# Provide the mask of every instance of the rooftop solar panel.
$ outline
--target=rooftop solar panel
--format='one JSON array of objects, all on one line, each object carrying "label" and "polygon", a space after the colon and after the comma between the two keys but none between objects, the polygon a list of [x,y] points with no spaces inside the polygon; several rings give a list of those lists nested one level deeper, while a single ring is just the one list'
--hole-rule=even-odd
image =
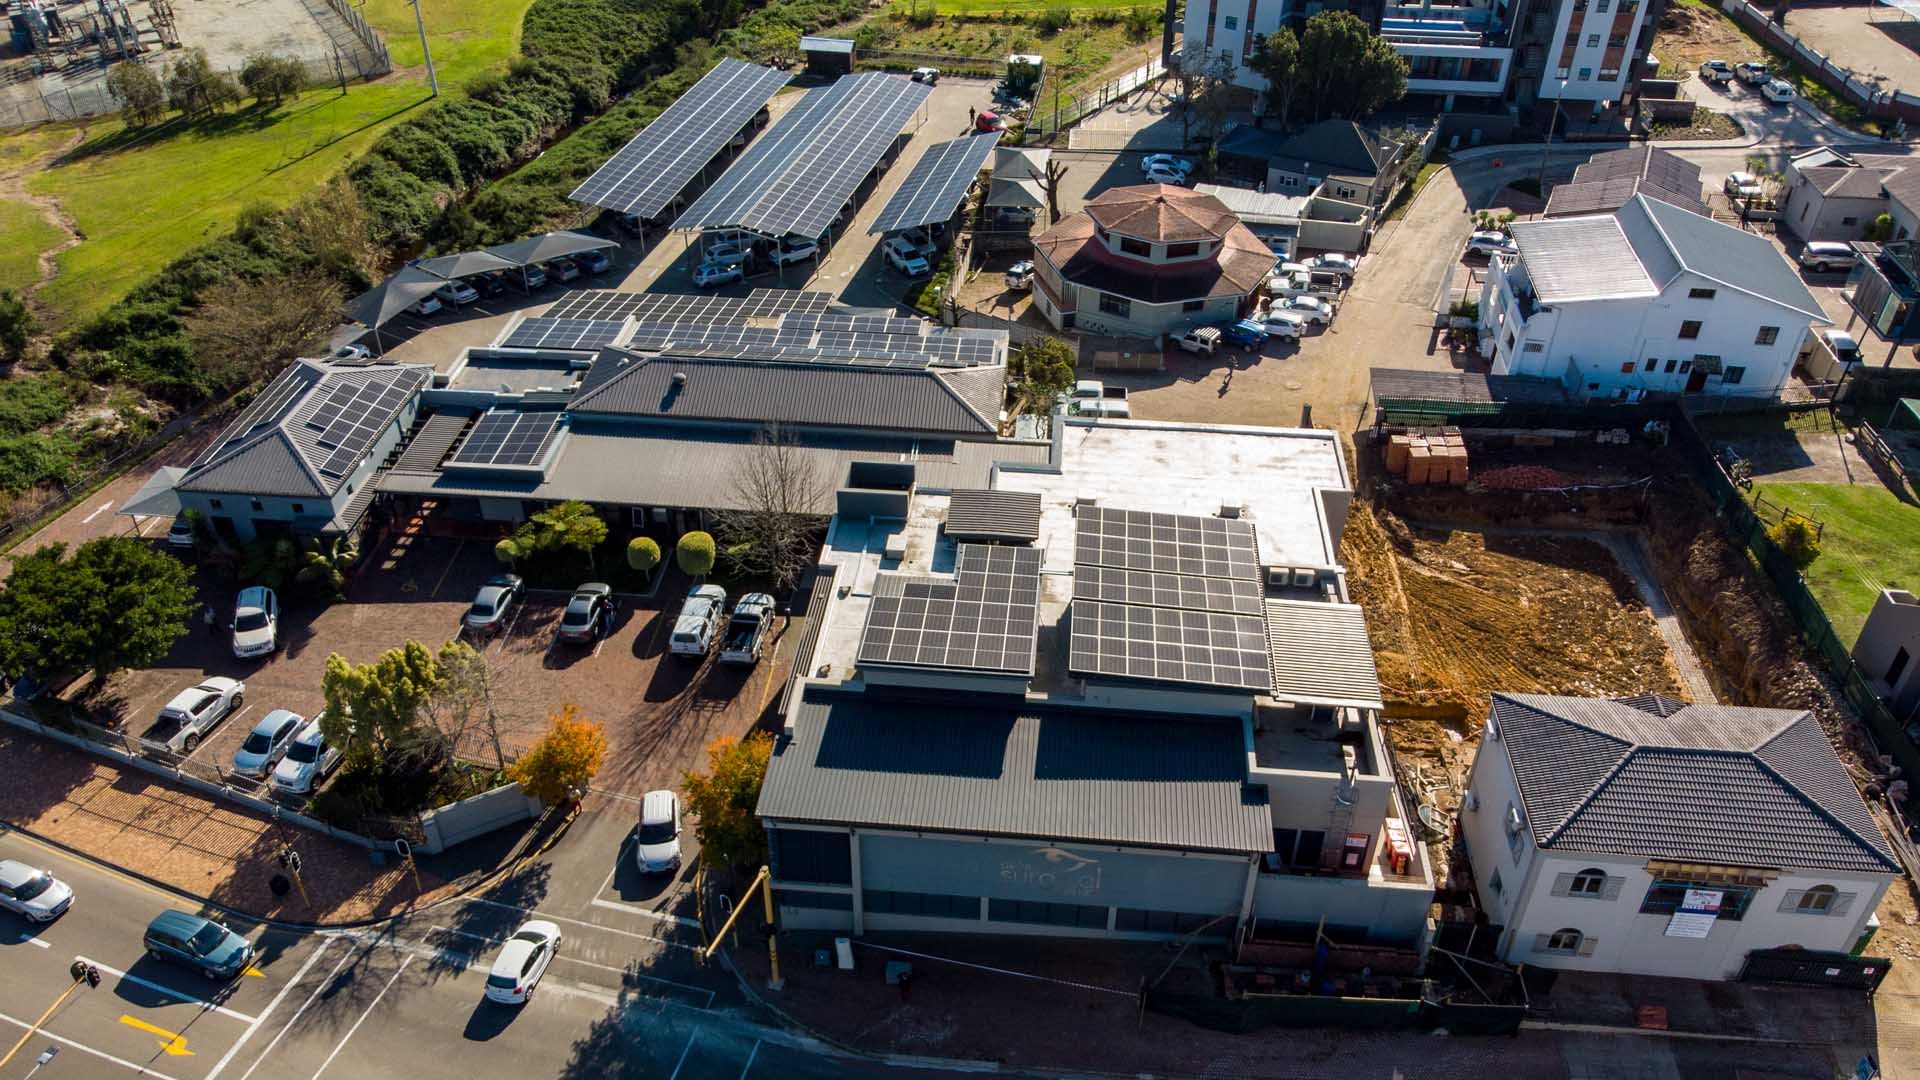
[{"label": "rooftop solar panel", "polygon": [[790,79],[786,73],[729,58],[721,61],[586,180],[569,197],[576,201],[647,218],[656,217]]},{"label": "rooftop solar panel", "polygon": [[627,293],[608,290],[584,290],[568,294],[546,311],[545,318],[583,319],[619,321],[631,316],[642,322],[739,322],[754,318],[768,318],[791,312],[815,313],[824,309],[832,300],[829,293],[766,289],[756,289],[745,298],[700,294]]},{"label": "rooftop solar panel", "polygon": [[543,349],[592,352],[605,345],[613,344],[620,336],[626,320],[535,317],[525,319],[511,330],[498,346],[502,348]]},{"label": "rooftop solar panel", "polygon": [[886,573],[877,579],[858,657],[862,664],[948,668],[995,674],[1031,674],[1034,669],[1034,645],[1040,577],[1040,552],[1035,548],[961,544],[954,578]]},{"label": "rooftop solar panel", "polygon": [[831,85],[810,91],[678,219],[677,228],[741,227],[772,236],[790,235],[819,236],[883,156],[932,89],[893,74],[865,73],[843,76]]},{"label": "rooftop solar panel", "polygon": [[543,459],[559,432],[563,414],[556,410],[492,409],[480,418],[462,445],[449,460],[449,464],[474,466],[525,467],[536,465]]},{"label": "rooftop solar panel", "polygon": [[1231,690],[1267,691],[1272,685],[1264,622],[1261,616],[1133,605],[1077,599],[1070,606],[1069,671],[1076,675],[1121,677],[1200,685]]},{"label": "rooftop solar panel", "polygon": [[412,384],[373,381],[336,389],[321,410],[316,410],[316,418],[337,405],[324,429],[316,438],[318,446],[330,452],[318,471],[333,477],[344,477],[363,459],[391,420],[395,411],[413,390]]},{"label": "rooftop solar panel", "polygon": [[869,230],[870,234],[886,233],[948,220],[958,208],[1000,137],[999,133],[985,133],[936,144],[928,148],[882,210]]},{"label": "rooftop solar panel", "polygon": [[1262,590],[1257,580],[1209,577],[1085,565],[1079,565],[1074,570],[1074,598],[1144,606],[1257,615],[1262,612]]},{"label": "rooftop solar panel", "polygon": [[1255,534],[1251,523],[1235,519],[1155,513],[1083,505],[1076,510],[1076,563],[1178,574],[1258,580]]}]

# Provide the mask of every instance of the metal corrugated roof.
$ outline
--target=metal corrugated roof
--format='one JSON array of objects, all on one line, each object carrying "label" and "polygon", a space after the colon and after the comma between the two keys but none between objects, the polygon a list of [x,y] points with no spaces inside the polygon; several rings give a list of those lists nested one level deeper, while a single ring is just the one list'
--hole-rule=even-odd
[{"label": "metal corrugated roof", "polygon": [[1650,276],[1614,215],[1517,222],[1511,228],[1529,277],[1540,302],[1549,305],[1571,301],[1659,296],[1660,286]]},{"label": "metal corrugated roof", "polygon": [[1377,402],[1412,401],[1486,405],[1504,403],[1527,404],[1566,404],[1566,390],[1560,380],[1525,376],[1504,376],[1467,372],[1444,372],[1409,369],[1371,368],[1370,379],[1373,394]]},{"label": "metal corrugated roof", "polygon": [[1653,224],[1680,265],[1688,271],[1784,306],[1825,325],[1832,322],[1793,266],[1766,237],[1653,200],[1641,198],[1621,210],[1623,217],[1636,209]]},{"label": "metal corrugated roof", "polygon": [[777,821],[851,824],[1241,853],[1272,851],[1272,819],[1263,788],[1246,784],[1247,748],[1240,724],[1092,711],[878,699],[810,689],[795,712],[793,734],[776,743],[756,813]]},{"label": "metal corrugated roof", "polygon": [[945,526],[946,535],[956,539],[1017,541],[1031,543],[1039,538],[1042,499],[1039,493],[980,489],[959,489],[951,493]]},{"label": "metal corrugated roof", "polygon": [[1541,847],[1742,866],[1896,872],[1898,866],[1849,775],[1814,718],[1804,711],[1682,704],[1657,698],[1595,699],[1495,693],[1491,712],[1519,786],[1531,831]]},{"label": "metal corrugated roof", "polygon": [[1264,605],[1273,698],[1296,703],[1360,707],[1379,710],[1384,708],[1377,669],[1362,609],[1357,605],[1329,602],[1268,599]]},{"label": "metal corrugated roof", "polygon": [[431,472],[436,469],[474,417],[468,414],[454,413],[439,413],[430,417],[410,441],[392,467],[396,470],[415,472]]}]

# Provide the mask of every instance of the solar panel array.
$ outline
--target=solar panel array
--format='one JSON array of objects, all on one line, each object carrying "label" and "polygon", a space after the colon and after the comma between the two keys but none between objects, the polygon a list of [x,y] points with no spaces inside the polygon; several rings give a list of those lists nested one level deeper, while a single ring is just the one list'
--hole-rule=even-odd
[{"label": "solar panel array", "polygon": [[525,319],[511,330],[498,348],[541,349],[593,352],[616,341],[626,326],[625,320],[535,317]]},{"label": "solar panel array", "polygon": [[338,477],[345,476],[363,458],[393,417],[394,413],[414,389],[410,384],[368,380],[336,386],[303,423],[318,433],[315,440],[319,447],[332,452],[318,470],[323,474]]},{"label": "solar panel array", "polygon": [[565,296],[545,313],[546,318],[584,319],[617,321],[632,317],[641,322],[739,322],[791,313],[822,313],[833,301],[832,293],[773,289],[755,289],[744,298],[702,294],[663,294],[619,292],[610,290],[581,290]]},{"label": "solar panel array", "polygon": [[879,162],[932,89],[895,75],[867,73],[839,77],[832,85],[809,91],[677,220],[678,229],[743,227],[770,236],[819,236]]},{"label": "solar panel array", "polygon": [[535,465],[543,459],[559,432],[563,414],[557,410],[492,409],[480,417],[462,445],[451,458],[449,463],[482,466],[526,467]]},{"label": "solar panel array", "polygon": [[1272,687],[1254,529],[1249,521],[1083,506],[1076,509],[1076,563],[1069,646],[1069,671],[1082,675],[1147,679],[1262,692]]},{"label": "solar panel array", "polygon": [[1030,674],[1034,671],[1034,647],[1040,579],[1041,552],[1035,548],[961,544],[954,578],[896,574],[881,575],[876,585],[858,656],[861,663],[957,669],[987,673]]},{"label": "solar panel array", "polygon": [[786,73],[728,58],[720,62],[623,147],[570,195],[572,200],[646,218],[656,217],[791,78]]},{"label": "solar panel array", "polygon": [[879,214],[869,233],[880,234],[948,220],[958,208],[1000,137],[999,133],[985,133],[933,145],[922,156]]}]

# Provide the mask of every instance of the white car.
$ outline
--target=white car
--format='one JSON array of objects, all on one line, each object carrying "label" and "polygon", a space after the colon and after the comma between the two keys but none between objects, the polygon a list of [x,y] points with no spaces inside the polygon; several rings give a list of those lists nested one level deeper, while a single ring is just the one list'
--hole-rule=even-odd
[{"label": "white car", "polygon": [[941,74],[939,69],[931,67],[914,68],[910,75],[911,81],[931,86],[937,84]]},{"label": "white car", "polygon": [[170,726],[172,731],[165,741],[168,748],[177,753],[192,753],[206,732],[227,715],[239,711],[243,704],[245,687],[242,682],[226,677],[216,676],[178,694],[161,708],[158,719],[161,726]]},{"label": "white car", "polygon": [[1269,311],[1279,311],[1299,317],[1309,322],[1328,325],[1332,322],[1335,307],[1328,301],[1319,297],[1302,295],[1275,299],[1269,306]]},{"label": "white car", "polygon": [[1148,169],[1145,174],[1144,179],[1149,183],[1176,186],[1185,186],[1187,182],[1187,176],[1168,168],[1155,166]]},{"label": "white car", "polygon": [[255,779],[265,779],[289,748],[306,722],[304,717],[284,709],[275,709],[266,714],[255,726],[234,756],[231,771],[237,775]]},{"label": "white car", "polygon": [[343,751],[327,743],[321,730],[320,720],[315,719],[301,728],[273,772],[272,785],[277,792],[297,795],[309,793],[338,766],[343,757]]},{"label": "white car", "polygon": [[820,247],[816,241],[808,239],[789,239],[775,249],[771,256],[772,261],[778,265],[784,265],[812,260],[818,257]]},{"label": "white car", "polygon": [[1357,263],[1351,258],[1345,255],[1336,253],[1326,253],[1314,257],[1308,261],[1307,265],[1311,270],[1335,273],[1348,277],[1353,276],[1357,270]]},{"label": "white car", "polygon": [[1772,79],[1761,87],[1761,94],[1771,102],[1778,104],[1788,104],[1797,96],[1795,89],[1792,84],[1780,79]]},{"label": "white car", "polygon": [[746,245],[736,240],[720,240],[709,243],[701,249],[702,262],[713,262],[733,260],[743,260],[746,254]]},{"label": "white car", "polygon": [[1174,172],[1183,177],[1191,177],[1195,167],[1193,162],[1165,153],[1154,153],[1143,158],[1141,165],[1143,173],[1150,172],[1157,168],[1163,171]]},{"label": "white car", "polygon": [[506,942],[492,965],[487,980],[485,994],[487,1000],[503,1004],[523,1004],[529,999],[538,981],[550,965],[562,940],[558,925],[544,920],[531,920],[521,925]]},{"label": "white car", "polygon": [[681,808],[675,793],[668,790],[654,790],[644,795],[635,846],[635,857],[638,868],[642,874],[673,872],[681,865]]},{"label": "white car", "polygon": [[1738,198],[1750,198],[1759,196],[1762,192],[1756,177],[1746,172],[1736,171],[1729,174],[1723,182],[1723,190],[1728,196]]},{"label": "white car", "polygon": [[273,590],[260,586],[253,586],[241,591],[236,600],[232,633],[232,652],[238,658],[250,658],[271,654],[277,647],[277,629],[279,613],[277,597]]},{"label": "white car", "polygon": [[704,657],[709,653],[716,638],[726,609],[727,593],[721,586],[709,583],[695,586],[688,594],[674,622],[669,642],[669,650],[672,655],[690,657]]},{"label": "white car", "polygon": [[1005,282],[1008,289],[1014,291],[1026,291],[1032,289],[1032,278],[1035,270],[1034,265],[1031,261],[1023,260],[1016,263],[1007,270],[1005,276]]},{"label": "white car", "polygon": [[693,282],[697,287],[712,288],[742,280],[744,276],[742,263],[737,256],[730,261],[710,261],[702,263],[693,273]]},{"label": "white car", "polygon": [[883,254],[887,262],[901,273],[909,277],[920,277],[930,275],[933,269],[927,259],[915,250],[913,245],[903,237],[896,236],[888,239],[883,246]]},{"label": "white car", "polygon": [[1705,81],[1711,83],[1729,83],[1735,78],[1735,72],[1732,66],[1723,60],[1709,60],[1700,64],[1699,75]]},{"label": "white car", "polygon": [[1831,241],[1815,241],[1807,243],[1797,259],[1802,266],[1816,272],[1823,273],[1838,269],[1850,269],[1858,262],[1857,258],[1850,244]]},{"label": "white car", "polygon": [[1516,243],[1504,233],[1493,231],[1478,231],[1471,234],[1466,244],[1466,252],[1470,254],[1478,253],[1491,257],[1495,255],[1517,255],[1519,250]]},{"label": "white car", "polygon": [[346,344],[332,351],[331,358],[337,361],[342,360],[362,360],[371,358],[371,352],[367,347],[357,344]]},{"label": "white car", "polygon": [[1306,323],[1305,316],[1281,310],[1270,310],[1258,320],[1270,338],[1298,339],[1304,334]]},{"label": "white car", "polygon": [[71,887],[53,877],[50,873],[13,860],[0,860],[0,907],[13,912],[34,923],[50,923],[71,906],[74,894]]},{"label": "white car", "polygon": [[479,299],[479,293],[470,285],[463,281],[454,280],[441,287],[432,295],[442,302],[462,306],[475,302]]},{"label": "white car", "polygon": [[1735,73],[1740,80],[1751,85],[1761,85],[1769,81],[1772,76],[1767,64],[1751,61],[1736,64]]},{"label": "white car", "polygon": [[440,311],[442,306],[440,301],[435,294],[428,294],[408,309],[412,314],[423,316],[430,316]]}]

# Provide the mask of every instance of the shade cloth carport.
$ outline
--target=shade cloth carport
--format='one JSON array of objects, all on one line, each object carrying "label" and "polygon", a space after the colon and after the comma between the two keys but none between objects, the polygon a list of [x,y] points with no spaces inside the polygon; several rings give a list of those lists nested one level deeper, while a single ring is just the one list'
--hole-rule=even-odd
[{"label": "shade cloth carport", "polygon": [[555,231],[525,238],[485,249],[485,253],[501,258],[521,269],[523,290],[529,288],[525,268],[533,264],[584,252],[618,246],[618,242],[572,231]]},{"label": "shade cloth carport", "polygon": [[175,517],[181,512],[182,506],[175,486],[188,471],[186,467],[163,466],[158,469],[138,491],[119,508],[118,514],[133,517]]},{"label": "shade cloth carport", "polygon": [[512,269],[519,265],[488,251],[474,251],[441,256],[417,261],[411,265],[448,279],[459,279],[491,271]]},{"label": "shade cloth carport", "polygon": [[447,284],[447,279],[415,266],[407,266],[378,285],[350,301],[347,309],[350,318],[376,331],[376,341],[378,328],[419,301]]}]

